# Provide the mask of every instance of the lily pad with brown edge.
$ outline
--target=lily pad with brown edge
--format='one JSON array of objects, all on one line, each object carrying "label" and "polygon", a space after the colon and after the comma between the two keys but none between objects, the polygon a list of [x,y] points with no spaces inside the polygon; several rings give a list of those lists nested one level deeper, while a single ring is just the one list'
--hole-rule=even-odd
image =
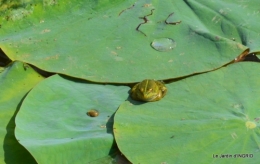
[{"label": "lily pad with brown edge", "polygon": [[[239,60],[251,50],[259,52],[259,21],[258,0],[234,2],[230,0],[217,2],[205,0],[199,1],[192,0],[176,1],[172,0],[168,1],[146,0],[126,0],[102,1],[66,0],[62,1],[31,1],[11,3],[5,3],[5,8],[1,8],[0,23],[0,47],[11,60],[17,60],[29,63],[43,70],[103,83],[127,83],[138,82],[146,78],[161,80],[181,77],[200,72],[209,71],[220,67],[236,59]],[[170,43],[164,39],[174,42],[174,46]]]},{"label": "lily pad with brown edge", "polygon": [[159,101],[155,102],[136,105],[135,101],[127,101],[121,104],[115,115],[114,126],[114,131],[116,142],[121,152],[125,155],[127,159],[133,163],[180,163],[184,164],[193,163],[221,163],[254,164],[260,161],[260,89],[259,78],[260,64],[251,62],[245,62],[230,65],[215,71],[191,77],[175,82],[166,85],[168,89],[167,95]]}]

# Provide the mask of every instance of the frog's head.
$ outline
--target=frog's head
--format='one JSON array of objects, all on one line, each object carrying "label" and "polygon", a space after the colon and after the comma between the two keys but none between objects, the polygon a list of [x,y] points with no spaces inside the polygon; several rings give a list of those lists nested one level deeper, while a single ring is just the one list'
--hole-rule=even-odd
[{"label": "frog's head", "polygon": [[145,79],[147,80],[143,80],[139,85],[136,92],[138,92],[135,94],[137,94],[139,98],[145,101],[152,101],[157,98],[160,93],[159,87],[154,80]]}]

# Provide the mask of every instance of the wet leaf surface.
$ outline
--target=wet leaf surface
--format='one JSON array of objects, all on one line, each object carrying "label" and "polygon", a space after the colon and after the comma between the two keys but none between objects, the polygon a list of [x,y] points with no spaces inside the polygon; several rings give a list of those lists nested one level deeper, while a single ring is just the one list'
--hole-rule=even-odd
[{"label": "wet leaf surface", "polygon": [[[117,0],[112,2],[108,1],[75,1],[68,1],[44,3],[35,2],[32,7],[30,3],[24,4],[22,17],[19,11],[14,18],[9,14],[9,20],[2,16],[0,32],[0,48],[13,60],[24,61],[49,72],[55,72],[98,82],[107,82],[122,83],[137,82],[146,78],[159,80],[175,78],[199,72],[208,71],[217,68],[230,62],[249,48],[253,51],[259,51],[258,30],[259,22],[254,20],[259,19],[259,12],[255,1],[234,3],[230,1],[193,1],[188,0],[182,1],[168,1],[164,3],[157,3],[157,1],[129,1]],[[160,52],[151,47],[151,42],[161,38],[170,38],[175,41],[176,47],[170,51]],[[21,7],[12,11],[14,12]]]}]

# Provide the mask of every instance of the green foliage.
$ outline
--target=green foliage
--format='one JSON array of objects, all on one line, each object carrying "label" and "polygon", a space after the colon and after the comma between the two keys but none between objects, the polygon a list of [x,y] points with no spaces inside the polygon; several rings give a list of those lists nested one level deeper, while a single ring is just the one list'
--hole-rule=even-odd
[{"label": "green foliage", "polygon": [[[33,88],[24,101],[16,118],[16,125],[17,123],[15,134],[20,143],[27,148],[37,161],[39,163],[71,163],[76,164],[87,163],[104,157],[110,154],[113,155],[117,150],[112,134],[113,118],[113,114],[121,103],[127,98],[129,87],[123,86],[88,84],[83,81],[54,75]],[[86,114],[90,109],[95,109],[99,111],[99,117],[91,117]]]},{"label": "green foliage", "polygon": [[[200,161],[200,163],[237,163],[241,164],[248,163],[254,163],[260,160],[259,152],[260,148],[260,123],[259,121],[260,115],[258,107],[260,104],[259,96],[260,92],[258,71],[250,71],[253,70],[260,70],[259,63],[237,63],[210,73],[184,79],[167,85],[168,93],[166,97],[160,101],[152,103],[147,103],[139,105],[132,105],[137,102],[125,102],[121,105],[115,116],[114,133],[119,148],[132,163],[182,163],[186,164],[196,161]],[[253,158],[234,158],[235,154],[253,154]],[[213,158],[213,155],[228,155],[233,155],[233,157],[225,159]],[[250,122],[257,127],[251,127],[247,124]]]},{"label": "green foliage", "polygon": [[[2,148],[0,152],[0,163],[73,163],[115,163],[119,164],[134,163],[258,163],[260,146],[258,98],[258,64],[253,62],[233,64],[244,59],[249,54],[256,54],[260,52],[259,30],[260,26],[259,18],[260,12],[257,0],[243,1],[222,0],[218,1],[198,0],[169,1],[145,0],[91,0],[87,1],[81,0],[62,1],[52,0],[14,0],[0,0],[0,130]],[[158,102],[144,103],[133,101],[128,95],[129,86],[146,79],[166,80],[168,92],[164,98]],[[213,155],[233,154],[242,154],[253,154],[254,158],[217,158]],[[91,109],[97,109],[99,113],[98,117],[89,117],[86,113]],[[57,74],[45,79],[36,72],[52,73]],[[178,81],[170,82],[184,77],[186,78]],[[13,61],[8,66],[9,58]]]},{"label": "green foliage", "polygon": [[30,90],[32,88],[39,82],[44,79],[43,77],[34,71],[31,67],[20,62],[14,62],[5,69],[0,75],[0,135],[1,144],[0,155],[0,163],[4,163],[4,162],[13,164],[28,163],[32,164],[36,163],[33,157],[29,153],[16,139],[14,135],[15,121],[14,122],[17,112],[18,112],[22,102],[26,95]]},{"label": "green foliage", "polygon": [[[179,77],[191,74],[197,72],[205,72],[219,67],[229,62],[234,59],[248,48],[245,46],[249,40],[253,39],[245,33],[247,31],[240,26],[241,21],[230,22],[229,17],[237,14],[236,10],[229,11],[222,3],[212,6],[206,7],[200,3],[189,1],[168,2],[158,4],[157,1],[131,1],[125,2],[121,0],[113,1],[78,1],[74,1],[76,0],[49,6],[38,4],[34,6],[33,14],[31,14],[21,20],[14,19],[7,21],[3,21],[2,28],[0,32],[1,37],[0,46],[7,55],[13,60],[20,60],[34,65],[42,69],[50,72],[54,72],[98,82],[112,82],[116,83],[131,82],[138,82],[145,78],[158,79],[166,79]],[[161,38],[172,38],[176,43],[176,47],[170,51],[164,52],[155,51],[151,46],[151,42]],[[224,12],[215,11],[220,9]],[[245,35],[250,38],[241,37]],[[173,24],[180,21],[181,23]],[[19,31],[19,35],[15,34]]]}]

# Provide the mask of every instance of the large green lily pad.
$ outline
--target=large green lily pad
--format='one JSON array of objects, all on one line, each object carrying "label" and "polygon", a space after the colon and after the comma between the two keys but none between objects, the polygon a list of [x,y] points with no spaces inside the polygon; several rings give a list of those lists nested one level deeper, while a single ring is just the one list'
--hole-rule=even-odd
[{"label": "large green lily pad", "polygon": [[[87,82],[66,77],[62,77],[57,74],[41,82],[41,83],[32,89],[23,102],[20,110],[16,117],[16,126],[15,133],[16,137],[23,146],[27,148],[37,161],[39,163],[68,163],[79,164],[91,162],[107,157],[109,155],[113,156],[117,150],[112,133],[113,118],[113,114],[121,103],[127,98],[129,87],[123,86],[101,85],[85,83]],[[87,112],[92,109],[99,110],[99,116],[95,117],[88,116]]]},{"label": "large green lily pad", "polygon": [[[160,3],[156,0],[131,0],[99,1],[93,0],[87,1],[81,0],[65,1],[63,1],[25,2],[15,5],[7,5],[2,10],[0,22],[1,26],[0,31],[0,48],[13,60],[20,60],[34,65],[46,71],[55,72],[98,82],[137,82],[146,78],[159,79],[166,79],[179,77],[199,72],[208,71],[219,67],[231,61],[241,54],[247,54],[247,49],[250,48],[255,51],[259,50],[259,45],[257,29],[260,27],[258,9],[256,0],[248,2],[217,1],[219,2],[205,0],[198,2],[194,0],[176,1],[171,0]],[[176,47],[164,52],[157,51],[151,47],[152,41],[167,38],[173,39]],[[165,48],[163,44],[156,44]]]},{"label": "large green lily pad", "polygon": [[167,85],[168,93],[161,101],[149,103],[126,102],[122,104],[115,115],[114,128],[115,139],[121,152],[133,163],[180,163],[184,164],[195,163],[221,163],[254,164],[260,162],[260,90],[259,83],[260,79],[259,75],[260,67],[259,63],[238,63],[220,69],[216,71],[195,76],[173,83]]},{"label": "large green lily pad", "polygon": [[14,135],[15,124],[14,120],[16,115],[20,108],[22,102],[24,98],[31,88],[32,88],[39,82],[44,78],[36,72],[29,66],[20,62],[14,62],[4,69],[2,73],[0,70],[0,144],[1,147],[0,152],[0,163],[20,164],[23,163],[31,164],[35,164],[36,162],[29,152],[17,141]]}]

